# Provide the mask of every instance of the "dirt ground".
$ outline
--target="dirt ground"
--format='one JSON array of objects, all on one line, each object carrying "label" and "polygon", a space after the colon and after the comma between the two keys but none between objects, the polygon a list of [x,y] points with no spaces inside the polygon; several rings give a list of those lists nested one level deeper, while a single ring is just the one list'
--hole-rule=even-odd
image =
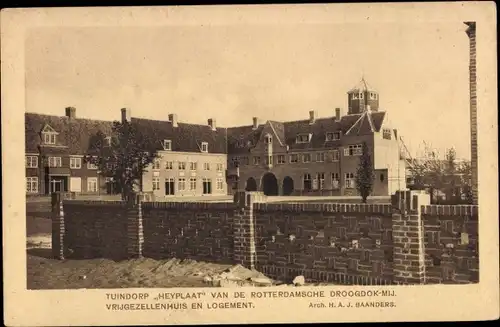
[{"label": "dirt ground", "polygon": [[51,258],[51,222],[49,214],[27,215],[27,289],[64,289],[97,288],[170,287],[208,287],[212,286],[203,281],[205,276],[217,276],[232,266],[227,265],[186,260],[182,261],[176,259],[164,260],[157,260],[146,258],[117,262],[105,259],[79,260],[57,260]]}]

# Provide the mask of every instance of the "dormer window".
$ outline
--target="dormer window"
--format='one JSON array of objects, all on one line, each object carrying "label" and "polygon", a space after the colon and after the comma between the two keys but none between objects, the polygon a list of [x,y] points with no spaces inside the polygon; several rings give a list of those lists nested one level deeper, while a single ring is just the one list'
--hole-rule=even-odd
[{"label": "dormer window", "polygon": [[298,134],[296,138],[296,143],[309,143],[311,139],[312,134]]},{"label": "dormer window", "polygon": [[265,143],[267,144],[271,144],[272,142],[272,136],[268,134],[265,136]]},{"label": "dormer window", "polygon": [[330,133],[326,133],[326,141],[333,141],[340,140],[341,134],[341,132],[328,132]]},{"label": "dormer window", "polygon": [[42,131],[41,133],[42,135],[42,140],[44,144],[49,144],[53,145],[56,144],[56,138],[58,134],[53,128],[48,125],[46,125]]},{"label": "dormer window", "polygon": [[206,142],[202,142],[201,145],[201,151],[204,152],[208,152],[208,143]]},{"label": "dormer window", "polygon": [[162,145],[164,150],[167,151],[171,151],[172,149],[172,141],[170,140],[165,139],[164,141],[163,139]]}]

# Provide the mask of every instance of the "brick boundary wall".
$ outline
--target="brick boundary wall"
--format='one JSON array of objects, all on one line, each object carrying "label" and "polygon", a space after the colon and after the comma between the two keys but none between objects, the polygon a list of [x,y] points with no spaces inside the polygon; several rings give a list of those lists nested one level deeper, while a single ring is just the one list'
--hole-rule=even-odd
[{"label": "brick boundary wall", "polygon": [[108,256],[121,259],[147,257],[162,259],[180,255],[184,258],[214,262],[224,261],[258,270],[275,279],[288,281],[301,274],[310,282],[331,282],[343,284],[370,285],[457,283],[475,283],[479,281],[478,224],[478,207],[473,205],[430,205],[429,195],[419,191],[398,191],[391,198],[391,204],[291,203],[266,203],[267,198],[258,192],[242,192],[235,194],[233,203],[142,202],[64,200],[64,195],[53,195],[53,256],[58,259],[87,258]]}]

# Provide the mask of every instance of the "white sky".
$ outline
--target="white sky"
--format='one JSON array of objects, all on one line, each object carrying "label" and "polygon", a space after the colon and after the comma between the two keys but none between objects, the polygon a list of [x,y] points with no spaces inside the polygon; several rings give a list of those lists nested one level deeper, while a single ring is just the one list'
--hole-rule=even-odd
[{"label": "white sky", "polygon": [[42,28],[32,29],[26,40],[26,111],[64,116],[64,107],[75,106],[79,117],[109,120],[119,119],[122,106],[131,108],[133,116],[167,120],[168,113],[177,113],[180,121],[205,124],[208,118],[215,118],[219,126],[250,125],[254,115],[262,121],[308,119],[308,110],[316,110],[320,117],[333,116],[336,106],[347,112],[347,91],[364,76],[368,83],[380,92],[380,107],[387,112],[394,127],[398,128],[413,156],[424,140],[443,153],[445,148],[455,147],[459,158],[470,158],[468,56],[468,40],[463,22],[443,24],[298,24],[205,26]]}]

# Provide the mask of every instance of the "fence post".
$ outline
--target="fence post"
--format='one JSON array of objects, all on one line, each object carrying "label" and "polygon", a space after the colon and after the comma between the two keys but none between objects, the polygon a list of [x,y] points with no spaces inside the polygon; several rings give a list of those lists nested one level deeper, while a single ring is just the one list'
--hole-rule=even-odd
[{"label": "fence post", "polygon": [[130,258],[142,258],[143,254],[143,248],[144,238],[143,234],[142,213],[141,194],[137,194],[128,198],[128,202],[126,204],[127,228],[128,239],[127,244],[127,253]]},{"label": "fence post", "polygon": [[234,260],[236,264],[240,264],[251,269],[255,269],[256,262],[255,227],[255,217],[253,207],[255,202],[265,202],[265,197],[259,192],[237,192],[234,197],[234,201],[238,206],[235,216],[233,228],[234,240]]},{"label": "fence post", "polygon": [[64,247],[65,225],[64,216],[63,197],[61,192],[55,192],[51,194],[52,220],[52,254],[54,258],[61,260],[65,260],[64,251]]},{"label": "fence post", "polygon": [[424,236],[423,225],[421,211],[421,206],[430,204],[430,195],[420,191],[397,191],[391,198],[393,210],[392,218],[393,248],[393,260],[394,282],[398,284],[425,284],[426,279],[425,274],[425,259]]}]

